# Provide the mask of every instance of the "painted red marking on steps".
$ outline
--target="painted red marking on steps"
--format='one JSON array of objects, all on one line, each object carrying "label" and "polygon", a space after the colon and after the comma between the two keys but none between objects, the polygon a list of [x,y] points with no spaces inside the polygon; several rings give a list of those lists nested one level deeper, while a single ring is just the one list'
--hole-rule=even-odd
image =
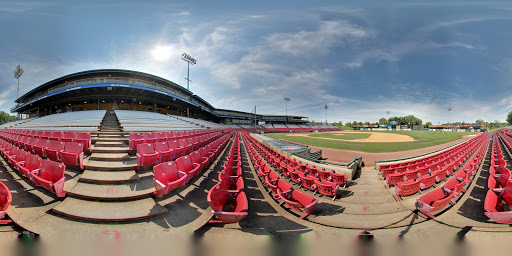
[{"label": "painted red marking on steps", "polygon": [[368,194],[367,190],[366,192],[365,190],[364,195],[367,196]]},{"label": "painted red marking on steps", "polygon": [[[113,230],[106,230],[102,231],[102,232],[100,236],[100,239],[104,239],[107,237],[104,235],[109,235],[114,234],[114,240],[121,240],[121,233],[119,231]],[[112,232],[114,233],[111,233]]]},{"label": "painted red marking on steps", "polygon": [[364,213],[365,212],[369,212],[370,211],[370,207],[366,206],[363,208]]},{"label": "painted red marking on steps", "polygon": [[110,189],[107,189],[107,194],[110,194],[108,193],[113,194],[114,194],[114,190],[112,188],[108,188]]},{"label": "painted red marking on steps", "polygon": [[363,183],[366,185],[367,185],[367,182]]}]

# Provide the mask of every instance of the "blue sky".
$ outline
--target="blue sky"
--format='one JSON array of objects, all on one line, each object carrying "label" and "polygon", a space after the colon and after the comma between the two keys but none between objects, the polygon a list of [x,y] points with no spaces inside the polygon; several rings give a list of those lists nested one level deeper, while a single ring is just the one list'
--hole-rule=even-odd
[{"label": "blue sky", "polygon": [[473,122],[478,119],[504,121],[512,105],[512,3],[484,1],[359,1],[351,3],[336,1],[59,1],[37,2],[0,0],[0,110],[9,111],[16,97],[16,81],[13,77],[13,69],[20,63],[25,71],[20,80],[20,95],[43,83],[67,74],[92,69],[115,68],[136,70],[160,76],[185,86],[186,64],[179,57],[184,51],[197,59],[197,65],[191,67],[191,91],[217,107],[251,112],[256,104],[259,114],[285,114],[284,97],[289,97],[288,113],[307,116],[314,121],[325,120],[324,104],[328,104],[327,121],[376,121],[390,111],[392,116],[414,115],[433,124],[448,122],[448,107],[452,106],[451,121]]}]

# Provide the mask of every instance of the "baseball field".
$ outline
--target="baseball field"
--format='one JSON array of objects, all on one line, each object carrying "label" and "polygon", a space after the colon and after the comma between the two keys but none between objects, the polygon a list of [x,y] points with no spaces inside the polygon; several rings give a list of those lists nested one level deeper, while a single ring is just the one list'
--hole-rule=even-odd
[{"label": "baseball field", "polygon": [[478,133],[464,132],[423,131],[336,131],[334,132],[310,133],[291,133],[267,134],[267,136],[307,145],[325,148],[339,149],[371,153],[397,152],[424,148],[438,145],[454,141],[473,135]]}]

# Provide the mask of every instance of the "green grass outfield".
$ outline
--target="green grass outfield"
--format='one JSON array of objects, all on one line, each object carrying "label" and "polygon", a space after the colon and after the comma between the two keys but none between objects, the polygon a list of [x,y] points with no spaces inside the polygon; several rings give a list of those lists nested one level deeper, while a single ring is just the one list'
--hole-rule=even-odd
[{"label": "green grass outfield", "polygon": [[354,142],[319,139],[314,137],[347,139],[347,137],[338,136],[327,133],[305,133],[308,135],[314,135],[309,137],[287,136],[290,134],[265,134],[270,137],[282,139],[307,145],[328,148],[350,150],[371,153],[379,153],[405,151],[433,146],[446,143],[460,139],[465,135],[478,134],[471,132],[454,132],[432,131],[353,131],[354,134],[362,133],[358,135],[364,135],[365,132],[374,132],[391,133],[407,135],[412,137],[416,140],[412,142],[395,142],[391,143],[385,142],[376,142],[370,143]]}]

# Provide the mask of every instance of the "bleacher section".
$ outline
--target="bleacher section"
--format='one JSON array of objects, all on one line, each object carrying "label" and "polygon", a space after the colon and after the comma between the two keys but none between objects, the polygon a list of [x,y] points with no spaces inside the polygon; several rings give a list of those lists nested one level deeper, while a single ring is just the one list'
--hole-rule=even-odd
[{"label": "bleacher section", "polygon": [[38,118],[14,122],[5,124],[4,128],[20,130],[35,130],[58,131],[97,131],[105,115],[106,110],[93,110],[89,111],[65,112],[67,113],[54,114]]},{"label": "bleacher section", "polygon": [[274,130],[277,132],[289,132],[290,130],[286,125],[282,124],[273,124]]},{"label": "bleacher section", "polygon": [[213,123],[201,120],[194,119],[174,116],[170,116],[152,112],[147,112],[124,110],[116,110],[115,112],[121,127],[127,132],[152,131],[172,131],[195,130],[208,128],[213,129],[220,129],[227,128],[222,125],[217,124],[213,125]]}]

